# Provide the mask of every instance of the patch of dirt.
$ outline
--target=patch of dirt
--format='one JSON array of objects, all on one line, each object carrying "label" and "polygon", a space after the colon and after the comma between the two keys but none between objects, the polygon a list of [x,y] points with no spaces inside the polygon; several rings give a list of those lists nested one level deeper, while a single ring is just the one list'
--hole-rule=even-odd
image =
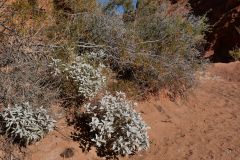
[{"label": "patch of dirt", "polygon": [[209,72],[213,75],[218,76],[227,81],[232,82],[240,82],[240,61],[235,61],[237,62],[230,63],[224,64],[226,63],[219,63],[213,64],[213,66],[208,69],[208,73]]},{"label": "patch of dirt", "polygon": [[[119,158],[122,160],[207,160],[240,160],[240,83],[239,79],[240,75],[240,62],[226,64],[217,64],[211,65],[207,71],[207,78],[200,78],[200,84],[190,94],[187,100],[180,100],[172,102],[162,97],[153,97],[149,100],[145,102],[141,102],[137,108],[138,111],[141,112],[144,119],[151,128],[149,132],[151,143],[149,150],[130,157]],[[63,118],[57,125],[58,130],[51,133],[38,143],[29,147],[27,155],[27,160],[60,160],[64,159],[75,160],[96,160],[100,159],[96,154],[94,149],[87,153],[83,153],[78,143],[73,141],[69,138],[73,129],[67,125]],[[68,158],[60,155],[70,148],[72,153]]]},{"label": "patch of dirt", "polygon": [[71,133],[73,130],[73,128],[68,126],[64,120],[65,119],[61,119],[57,124],[57,130],[52,132],[45,137],[45,138],[35,144],[28,147],[28,151],[27,153],[26,160],[68,160],[66,159],[73,160],[96,160],[100,159],[96,156],[94,149],[87,153],[83,153],[81,149],[80,147],[79,149],[79,144],[71,139]]}]

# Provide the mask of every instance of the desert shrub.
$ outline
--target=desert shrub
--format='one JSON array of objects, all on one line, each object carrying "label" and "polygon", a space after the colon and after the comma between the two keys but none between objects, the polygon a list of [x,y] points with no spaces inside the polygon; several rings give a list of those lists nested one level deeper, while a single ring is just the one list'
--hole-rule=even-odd
[{"label": "desert shrub", "polygon": [[237,48],[233,49],[233,50],[229,52],[232,57],[236,60],[240,60],[240,48]]},{"label": "desert shrub", "polygon": [[147,61],[141,60],[144,72],[136,72],[135,77],[142,82],[146,82],[146,85],[150,84],[150,87],[154,87],[158,88],[167,87],[171,92],[178,93],[176,92],[183,93],[183,90],[192,86],[195,81],[194,76],[194,72],[203,66],[204,61],[201,57],[201,53],[204,42],[204,36],[207,29],[206,21],[205,17],[197,17],[188,12],[187,8],[179,4],[173,5],[166,1],[162,1],[160,5],[156,2],[152,1],[153,4],[149,3],[149,5],[141,6],[135,19],[136,31],[142,40],[139,46],[142,49],[146,50],[148,55]]},{"label": "desert shrub", "polygon": [[111,153],[113,155],[126,155],[133,154],[138,151],[142,150],[146,150],[149,146],[149,139],[147,133],[148,127],[142,119],[139,113],[137,113],[134,109],[135,104],[132,102],[127,100],[125,94],[121,92],[117,92],[115,96],[108,94],[103,97],[96,105],[90,104],[85,105],[86,112],[84,113],[89,117],[89,121],[87,125],[90,127],[90,132],[94,135],[91,140],[95,145],[99,152]]},{"label": "desert shrub", "polygon": [[53,0],[53,3],[55,10],[60,11],[58,10],[65,12],[71,13],[82,12],[90,12],[94,10],[97,6],[97,4],[96,0]]},{"label": "desert shrub", "polygon": [[27,35],[27,36],[36,34],[38,32],[42,29],[39,28],[43,27],[42,22],[46,20],[47,19],[47,15],[44,9],[39,7],[39,1],[35,0],[17,0],[10,2],[8,5],[9,10],[12,12],[11,18],[11,22],[14,24],[14,28],[18,31],[18,34]]},{"label": "desert shrub", "polygon": [[2,1],[0,3],[0,37],[2,38],[4,34],[10,34],[15,31],[13,30],[12,26],[12,23],[10,19],[12,18],[10,16],[12,13],[11,9],[9,12],[9,9],[7,5],[6,4],[6,0]]},{"label": "desert shrub", "polygon": [[[132,7],[130,1],[123,5],[126,9],[129,4],[133,19],[126,23],[122,15],[102,11],[95,1],[87,1],[83,0],[79,1],[54,0],[52,11],[49,15],[52,20],[44,29],[39,29],[45,42],[54,48],[54,57],[65,63],[71,63],[73,57],[79,56],[81,57],[87,53],[96,53],[100,50],[104,51],[105,57],[94,61],[100,60],[105,66],[110,67],[116,76],[117,82],[125,82],[126,88],[133,88],[134,92],[137,90],[137,94],[142,93],[157,92],[159,89],[166,88],[175,95],[181,94],[187,89],[194,85],[196,81],[194,74],[196,70],[201,69],[205,62],[201,57],[204,40],[204,33],[207,29],[206,20],[204,17],[197,17],[191,14],[187,6],[179,3],[173,5],[169,2],[164,0],[160,2],[154,0],[142,1],[138,1],[138,5],[136,8]],[[30,11],[29,7],[30,3],[17,1],[14,6],[22,12],[22,8],[26,7]],[[45,17],[39,15],[40,19]],[[114,86],[110,88],[118,88]],[[37,29],[39,27],[32,27]]]},{"label": "desert shrub", "polygon": [[[36,8],[31,5],[37,5],[36,0],[25,0],[21,1],[17,0],[12,2],[0,2],[0,37],[1,35],[0,44],[0,103],[4,103],[4,106],[19,104],[26,101],[31,103],[32,106],[41,106],[48,107],[57,100],[59,93],[58,87],[60,80],[51,76],[52,68],[47,65],[50,63],[50,55],[53,49],[45,46],[39,30],[39,23],[37,27],[28,22],[34,19],[35,14],[32,14]],[[44,19],[40,13],[38,15],[41,20]],[[32,32],[32,31],[34,31],[34,36]]]},{"label": "desert shrub", "polygon": [[17,104],[14,106],[6,108],[0,113],[1,125],[1,132],[5,134],[11,138],[12,140],[17,142],[23,145],[27,145],[37,141],[39,140],[50,131],[54,129],[55,123],[54,125],[55,122],[48,114],[46,110],[41,107],[39,108],[34,109],[29,103],[25,103],[21,104]]},{"label": "desert shrub", "polygon": [[60,20],[59,25],[56,30],[60,32],[59,37],[71,37],[70,44],[64,43],[74,48],[74,54],[81,56],[84,53],[95,52],[100,50],[104,51],[106,56],[102,59],[102,63],[111,68],[116,73],[116,77],[120,82],[123,80],[127,82],[124,84],[130,86],[124,88],[131,88],[133,83],[135,88],[141,92],[155,92],[163,88],[169,89],[174,95],[183,94],[185,90],[193,86],[196,82],[194,76],[195,71],[202,68],[205,62],[201,57],[201,52],[203,51],[204,37],[204,33],[207,29],[206,20],[204,17],[199,17],[193,16],[186,6],[178,4],[174,6],[166,1],[158,2],[152,1],[138,7],[133,21],[125,23],[122,16],[114,13],[106,14],[97,9],[90,12],[81,12],[69,14],[65,14],[64,20]]},{"label": "desert shrub", "polygon": [[51,76],[52,68],[47,65],[50,63],[49,52],[51,51],[47,49],[38,45],[40,42],[30,38],[25,38],[15,35],[11,36],[6,36],[2,39],[0,47],[0,86],[1,93],[0,94],[0,102],[6,106],[9,104],[13,105],[23,103],[21,102],[28,101],[33,106],[41,106],[48,107],[52,104],[56,102],[59,95],[59,87],[60,79]]},{"label": "desert shrub", "polygon": [[55,69],[55,73],[53,74],[62,74],[65,79],[73,82],[73,87],[75,86],[77,89],[77,95],[85,99],[90,99],[97,95],[101,89],[105,86],[106,82],[106,78],[102,73],[104,66],[100,64],[96,67],[95,67],[89,63],[85,62],[87,61],[82,58],[84,57],[77,56],[73,62],[65,64],[61,62],[62,61],[58,59],[54,59],[53,61],[50,65],[54,67]]}]

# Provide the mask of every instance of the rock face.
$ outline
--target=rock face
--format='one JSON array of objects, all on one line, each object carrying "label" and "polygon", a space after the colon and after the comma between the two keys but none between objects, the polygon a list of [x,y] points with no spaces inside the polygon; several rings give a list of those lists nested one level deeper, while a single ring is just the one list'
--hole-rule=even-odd
[{"label": "rock face", "polygon": [[236,47],[240,47],[240,0],[189,0],[189,4],[190,3],[193,10],[194,14],[199,15],[204,15],[207,11],[207,16],[209,20],[209,23],[214,26],[212,26],[212,32],[207,34],[207,39],[209,43],[208,42],[207,49],[208,51],[205,56],[210,58],[213,62],[228,62],[233,61],[233,59],[229,54],[229,50],[231,50]]}]

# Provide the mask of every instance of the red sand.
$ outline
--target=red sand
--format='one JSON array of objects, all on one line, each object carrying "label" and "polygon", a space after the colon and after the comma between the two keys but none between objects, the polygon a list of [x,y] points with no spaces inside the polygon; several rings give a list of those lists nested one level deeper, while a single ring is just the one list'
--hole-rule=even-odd
[{"label": "red sand", "polygon": [[[151,128],[149,132],[151,143],[151,147],[148,151],[140,153],[131,157],[119,158],[122,160],[240,160],[240,62],[226,64],[216,64],[209,66],[206,75],[200,77],[200,83],[189,95],[188,100],[179,100],[176,102],[171,102],[165,98],[157,97],[153,97],[148,101],[140,103],[137,110],[142,112],[142,115]],[[70,135],[72,128],[67,126],[63,119],[58,124],[58,128],[60,128],[60,132],[54,131],[45,138],[36,144],[29,147],[26,159],[33,160],[64,160],[60,155],[66,148],[73,148],[74,153],[73,157],[64,159],[75,160],[95,160],[100,159],[93,150],[88,153],[83,153],[78,144],[67,137]]]}]

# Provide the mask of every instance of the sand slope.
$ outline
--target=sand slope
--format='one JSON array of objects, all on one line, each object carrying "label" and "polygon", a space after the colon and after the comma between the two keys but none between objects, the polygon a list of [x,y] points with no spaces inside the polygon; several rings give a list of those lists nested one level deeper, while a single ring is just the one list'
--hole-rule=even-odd
[{"label": "sand slope", "polygon": [[[150,150],[143,152],[131,157],[120,158],[123,160],[240,160],[240,62],[225,64],[215,64],[210,66],[205,75],[201,75],[199,85],[190,93],[187,100],[179,100],[173,102],[161,97],[152,97],[148,101],[140,103],[137,110],[141,112],[145,120],[151,127],[149,131],[151,142],[151,146]],[[60,160],[64,159],[59,155],[67,148],[72,148],[75,154],[68,160],[95,160],[99,159],[93,150],[88,153],[82,153],[81,149],[78,147],[78,143],[67,138],[70,134],[72,128],[67,126],[64,121],[58,124],[61,133],[55,131],[50,134],[44,139],[36,144],[28,148],[27,159],[36,160]]]}]

